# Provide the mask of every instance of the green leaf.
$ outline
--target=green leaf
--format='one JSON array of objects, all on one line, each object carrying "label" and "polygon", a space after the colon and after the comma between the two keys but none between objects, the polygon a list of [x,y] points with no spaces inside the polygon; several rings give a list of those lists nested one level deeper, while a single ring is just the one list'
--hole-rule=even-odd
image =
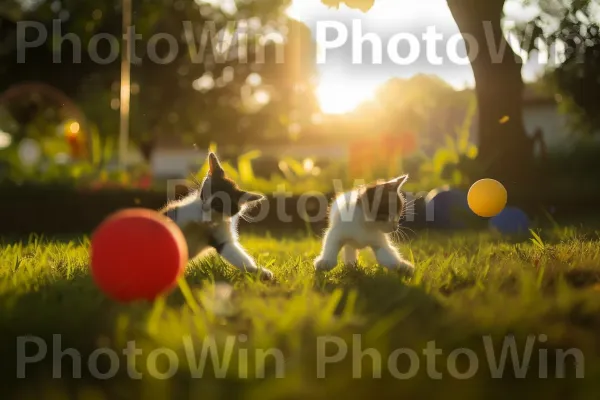
[{"label": "green leaf", "polygon": [[348,7],[353,9],[357,9],[363,12],[368,12],[373,6],[376,0],[321,0],[324,5],[335,8],[339,8],[340,4],[344,4]]},{"label": "green leaf", "polygon": [[238,158],[238,171],[240,178],[241,182],[246,184],[251,183],[255,181],[255,177],[252,165],[252,160],[260,157],[262,153],[258,150],[254,150],[247,153],[243,155]]},{"label": "green leaf", "polygon": [[435,173],[440,174],[446,165],[458,162],[458,159],[455,153],[450,150],[446,149],[441,149],[436,152],[433,161],[433,165]]},{"label": "green leaf", "polygon": [[543,250],[545,249],[545,245],[543,241],[539,235],[534,231],[531,229],[529,230],[533,237],[532,239],[531,237],[531,242],[537,247],[541,250]]},{"label": "green leaf", "polygon": [[478,154],[478,150],[477,146],[474,145],[470,145],[467,150],[466,152],[466,156],[471,159],[475,159],[476,158]]},{"label": "green leaf", "polygon": [[298,161],[290,157],[286,157],[282,159],[286,164],[293,172],[297,177],[300,177],[305,175],[306,173],[304,169],[304,166]]}]

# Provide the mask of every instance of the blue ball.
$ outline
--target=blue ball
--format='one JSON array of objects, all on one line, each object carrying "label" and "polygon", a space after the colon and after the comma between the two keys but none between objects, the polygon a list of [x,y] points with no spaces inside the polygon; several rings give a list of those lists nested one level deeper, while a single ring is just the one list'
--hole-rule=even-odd
[{"label": "blue ball", "polygon": [[426,209],[426,219],[431,225],[438,228],[453,229],[467,228],[469,218],[472,218],[474,214],[469,209],[467,198],[467,193],[456,189],[451,189],[445,187],[431,190],[425,199]]},{"label": "blue ball", "polygon": [[495,230],[503,234],[511,235],[524,234],[528,232],[530,225],[529,219],[526,213],[520,209],[515,207],[507,207],[497,215],[489,220],[489,227],[493,230]]}]

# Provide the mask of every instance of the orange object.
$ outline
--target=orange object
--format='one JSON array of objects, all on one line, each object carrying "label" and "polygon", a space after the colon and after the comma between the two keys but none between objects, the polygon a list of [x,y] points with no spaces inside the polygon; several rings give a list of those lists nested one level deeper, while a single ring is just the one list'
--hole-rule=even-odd
[{"label": "orange object", "polygon": [[397,163],[398,159],[415,151],[417,147],[417,142],[415,134],[411,132],[408,132],[400,135],[396,134],[386,134],[374,139],[365,139],[353,142],[350,146],[350,173],[355,178],[362,178],[369,175],[372,170],[379,169],[383,169]]},{"label": "orange object", "polygon": [[376,141],[372,140],[362,140],[354,142],[350,145],[349,164],[350,175],[355,178],[364,178],[372,169],[373,164],[378,160],[377,152],[379,151],[379,147]]}]

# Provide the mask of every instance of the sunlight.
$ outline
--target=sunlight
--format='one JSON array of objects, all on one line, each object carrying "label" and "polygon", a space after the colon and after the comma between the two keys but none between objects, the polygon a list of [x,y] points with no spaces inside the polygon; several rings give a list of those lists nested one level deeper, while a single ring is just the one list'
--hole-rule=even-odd
[{"label": "sunlight", "polygon": [[0,149],[4,149],[10,146],[12,142],[12,137],[9,133],[5,132],[1,129],[0,130]]},{"label": "sunlight", "polygon": [[[450,26],[450,30],[456,29],[449,10],[444,0],[430,0],[426,2],[416,2],[409,0],[378,0],[370,11],[366,14],[342,5],[337,9],[328,7],[322,4],[321,0],[293,0],[287,11],[287,15],[306,24],[311,28],[313,39],[315,39],[315,22],[320,21],[341,21],[359,18],[367,22],[375,22],[385,30],[398,30],[399,26],[412,26],[414,20],[426,20],[428,24],[444,27]],[[329,114],[344,114],[352,111],[361,104],[373,98],[378,87],[390,78],[397,76],[408,77],[420,72],[417,67],[394,71],[386,70],[379,73],[374,73],[366,68],[364,72],[353,70],[351,64],[330,63],[318,65],[320,78],[316,91],[319,103],[324,113]],[[466,72],[457,77],[456,70],[447,72],[445,77],[443,69],[435,72],[439,75],[453,84],[463,85],[465,81],[470,80],[472,73],[469,68],[465,68]]]},{"label": "sunlight", "polygon": [[[437,75],[458,90],[474,86],[475,80],[470,65],[457,65],[447,62],[443,65],[436,65],[424,63],[402,66],[380,66],[383,68],[371,68],[368,64],[358,71],[351,62],[339,59],[331,61],[317,66],[320,77],[317,89],[317,96],[323,112],[327,114],[341,114],[350,112],[360,104],[372,98],[378,87],[393,77],[408,78],[420,73]],[[372,31],[377,30],[388,33],[413,32],[423,31],[428,27],[434,27],[449,37],[460,33],[445,0],[430,0],[418,2],[411,0],[377,0],[371,10],[366,14],[343,5],[338,9],[328,7],[322,4],[322,0],[293,0],[286,14],[310,27],[314,39],[316,39],[316,22],[321,21],[343,21],[348,22],[354,19],[361,19]],[[557,50],[558,59],[551,58],[546,50],[524,57],[523,77],[526,82],[535,80],[545,67],[545,63],[556,64],[562,61],[560,46]],[[506,28],[515,21],[534,16],[537,6],[523,6],[522,1],[508,0],[505,7],[507,15],[504,22]],[[511,40],[509,45],[520,54],[519,44]],[[600,16],[600,6],[596,9]]]},{"label": "sunlight", "polygon": [[75,134],[75,135],[79,133],[80,129],[80,125],[77,121],[73,122],[69,125],[69,129],[70,133]]},{"label": "sunlight", "polygon": [[377,85],[373,84],[369,81],[356,81],[351,83],[349,78],[339,74],[332,73],[322,76],[321,81],[316,90],[317,97],[322,111],[327,114],[343,114],[351,112],[355,109],[362,103],[374,98]]},{"label": "sunlight", "polygon": [[270,95],[267,91],[263,90],[258,90],[254,95],[255,100],[258,104],[263,105],[267,105],[270,101]]}]

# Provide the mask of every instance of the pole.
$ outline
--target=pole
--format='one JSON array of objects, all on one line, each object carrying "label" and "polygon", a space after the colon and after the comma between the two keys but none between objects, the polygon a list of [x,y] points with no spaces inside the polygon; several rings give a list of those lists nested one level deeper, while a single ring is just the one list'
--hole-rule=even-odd
[{"label": "pole", "polygon": [[126,167],[126,161],[128,149],[129,133],[130,101],[130,75],[131,65],[130,61],[131,49],[131,41],[129,35],[132,17],[131,8],[131,0],[122,0],[123,45],[121,69],[120,104],[120,121],[119,144],[119,166],[124,171]]}]

